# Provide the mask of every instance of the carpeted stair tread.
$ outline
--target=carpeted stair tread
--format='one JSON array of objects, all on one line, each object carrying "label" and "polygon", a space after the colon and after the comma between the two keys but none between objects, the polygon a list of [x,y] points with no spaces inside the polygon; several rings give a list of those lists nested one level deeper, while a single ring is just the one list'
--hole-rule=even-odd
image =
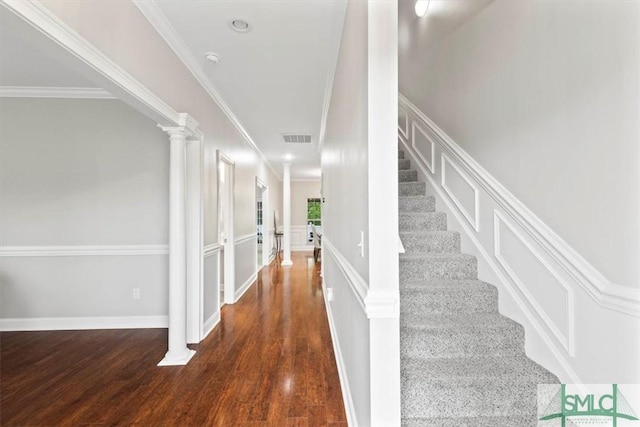
[{"label": "carpeted stair tread", "polygon": [[410,168],[410,160],[408,159],[399,159],[398,162],[398,166],[399,170],[409,170]]},{"label": "carpeted stair tread", "polygon": [[427,381],[441,380],[454,381],[459,383],[468,380],[484,379],[489,381],[507,378],[515,381],[530,382],[537,384],[557,383],[559,379],[544,368],[522,354],[521,356],[490,357],[476,357],[428,359],[403,359],[401,363],[401,370],[403,377],[422,378]]},{"label": "carpeted stair tread", "polygon": [[399,196],[399,213],[424,212],[435,212],[435,197],[431,196],[421,195],[415,196]]},{"label": "carpeted stair tread", "polygon": [[456,313],[463,314],[489,312],[498,313],[498,307],[497,290],[494,286],[478,280],[439,280],[441,281],[417,282],[402,285],[400,289],[400,295],[403,302],[400,308],[402,316],[409,316],[414,313],[425,314],[452,314]]},{"label": "carpeted stair tread", "polygon": [[413,253],[417,252],[430,253],[460,253],[460,233],[446,230],[431,230],[429,231],[401,231],[399,235],[405,249],[406,253]]},{"label": "carpeted stair tread", "polygon": [[426,182],[401,182],[398,184],[399,196],[409,196],[426,195]]},{"label": "carpeted stair tread", "polygon": [[400,271],[400,281],[401,285],[408,281],[423,280],[436,280],[447,279],[454,280],[477,279],[477,259],[473,256],[467,254],[457,253],[440,254],[422,253],[406,253],[400,255],[399,259]]},{"label": "carpeted stair tread", "polygon": [[400,232],[417,231],[423,231],[436,230],[445,231],[447,227],[447,215],[443,212],[416,212],[406,213],[404,212],[399,214],[398,218],[399,222],[399,228]]},{"label": "carpeted stair tread", "polygon": [[450,417],[445,418],[441,417],[435,418],[403,418],[401,424],[404,427],[537,427],[537,421],[534,415],[530,416],[513,416],[491,417]]},{"label": "carpeted stair tread", "polygon": [[415,328],[425,330],[457,329],[476,330],[503,329],[522,329],[520,324],[498,313],[473,313],[468,315],[452,314],[418,314],[401,316],[401,327]]},{"label": "carpeted stair tread", "polygon": [[413,170],[399,170],[398,172],[398,176],[399,182],[417,182],[418,178],[417,171]]}]

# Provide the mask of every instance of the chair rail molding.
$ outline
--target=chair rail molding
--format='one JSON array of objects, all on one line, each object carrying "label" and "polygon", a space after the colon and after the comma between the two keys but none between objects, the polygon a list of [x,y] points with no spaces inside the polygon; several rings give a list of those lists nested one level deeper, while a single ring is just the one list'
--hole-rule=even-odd
[{"label": "chair rail molding", "polygon": [[74,245],[72,246],[4,246],[0,247],[0,257],[39,257],[82,256],[131,256],[154,255],[168,255],[169,251],[168,245],[120,245],[94,246]]},{"label": "chair rail molding", "polygon": [[368,290],[368,285],[364,279],[332,243],[325,235],[323,235],[322,242],[322,250],[324,254],[329,254],[336,263],[343,275],[346,279],[357,301],[365,313],[367,310],[366,301]]},{"label": "chair rail molding", "polygon": [[[442,130],[402,94],[399,94],[400,109],[406,114],[410,111],[424,128],[436,136],[435,140],[447,157],[449,163],[455,164],[459,173],[463,173],[480,188],[486,192],[524,234],[543,249],[542,255],[556,263],[569,275],[573,282],[581,288],[601,306],[640,318],[640,289],[620,285],[611,282],[568,244],[471,157]],[[424,174],[435,183],[435,178],[429,173]],[[418,161],[420,167],[425,173],[427,169]],[[409,143],[401,138],[402,142],[409,148]],[[463,213],[466,222],[470,219]],[[454,211],[459,213],[457,205]]]}]

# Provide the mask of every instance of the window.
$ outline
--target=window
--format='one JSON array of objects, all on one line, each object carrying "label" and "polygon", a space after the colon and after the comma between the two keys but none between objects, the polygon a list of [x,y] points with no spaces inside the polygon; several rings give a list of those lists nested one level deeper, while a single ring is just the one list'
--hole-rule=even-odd
[{"label": "window", "polygon": [[321,232],[321,227],[322,223],[321,216],[321,199],[317,198],[311,198],[307,200],[307,234],[308,242],[313,242],[312,227],[310,226],[314,225],[317,227],[319,232]]}]

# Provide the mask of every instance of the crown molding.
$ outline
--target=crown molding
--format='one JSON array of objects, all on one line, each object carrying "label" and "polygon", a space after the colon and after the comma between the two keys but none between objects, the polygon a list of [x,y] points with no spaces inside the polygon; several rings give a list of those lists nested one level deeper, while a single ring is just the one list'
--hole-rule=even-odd
[{"label": "crown molding", "polygon": [[113,95],[104,89],[98,88],[68,87],[37,87],[15,86],[0,86],[0,97],[5,98],[46,98],[69,99],[118,99]]},{"label": "crown molding", "polygon": [[225,101],[212,84],[200,68],[197,60],[191,51],[179,36],[174,28],[160,9],[154,0],[133,0],[133,2],[143,15],[156,30],[169,46],[210,97],[221,109],[236,128],[243,138],[244,142],[257,153],[262,160],[277,178],[282,182],[282,175],[274,167],[264,154],[258,147],[253,139]]}]

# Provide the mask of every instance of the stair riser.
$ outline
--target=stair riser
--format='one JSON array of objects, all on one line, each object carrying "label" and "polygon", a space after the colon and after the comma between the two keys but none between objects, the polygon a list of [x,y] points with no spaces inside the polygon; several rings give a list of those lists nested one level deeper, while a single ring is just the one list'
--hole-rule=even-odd
[{"label": "stair riser", "polygon": [[419,280],[435,280],[446,279],[452,280],[477,279],[477,262],[475,258],[463,259],[430,260],[426,261],[422,259],[401,259],[399,260],[400,266],[400,281]]},{"label": "stair riser", "polygon": [[425,196],[421,197],[399,197],[399,212],[435,212],[435,198],[431,196]]},{"label": "stair riser", "polygon": [[405,291],[401,290],[401,314],[413,315],[426,314],[454,314],[498,312],[498,296],[496,288],[483,288],[476,290],[462,289],[464,290],[439,288],[437,289],[426,289],[422,291]]},{"label": "stair riser", "polygon": [[460,357],[485,356],[514,356],[522,353],[524,342],[524,334],[521,327],[509,327],[493,328],[485,330],[473,329],[444,328],[440,329],[425,329],[410,327],[401,327],[401,356],[415,359],[428,358]]},{"label": "stair riser", "polygon": [[417,173],[417,171],[413,170],[399,170],[398,173],[399,182],[417,182],[418,178]]},{"label": "stair riser", "polygon": [[400,182],[399,185],[399,196],[420,196],[426,194],[426,183],[422,182]]},{"label": "stair riser", "polygon": [[404,234],[401,235],[401,240],[407,253],[460,253],[460,234],[453,232],[433,232],[435,233],[425,235],[423,234],[418,235]]},{"label": "stair riser", "polygon": [[410,168],[410,160],[408,159],[399,159],[398,162],[398,169],[401,170],[409,170]]},{"label": "stair riser", "polygon": [[445,213],[439,212],[426,212],[428,213],[414,214],[399,214],[399,228],[401,232],[418,231],[445,231],[447,228],[447,218]]},{"label": "stair riser", "polygon": [[537,412],[537,385],[530,383],[519,383],[515,377],[511,383],[503,381],[491,381],[464,382],[460,384],[456,384],[455,380],[445,381],[434,381],[426,383],[415,382],[410,378],[403,378],[402,403],[402,417],[458,417],[525,416],[534,416]]}]

